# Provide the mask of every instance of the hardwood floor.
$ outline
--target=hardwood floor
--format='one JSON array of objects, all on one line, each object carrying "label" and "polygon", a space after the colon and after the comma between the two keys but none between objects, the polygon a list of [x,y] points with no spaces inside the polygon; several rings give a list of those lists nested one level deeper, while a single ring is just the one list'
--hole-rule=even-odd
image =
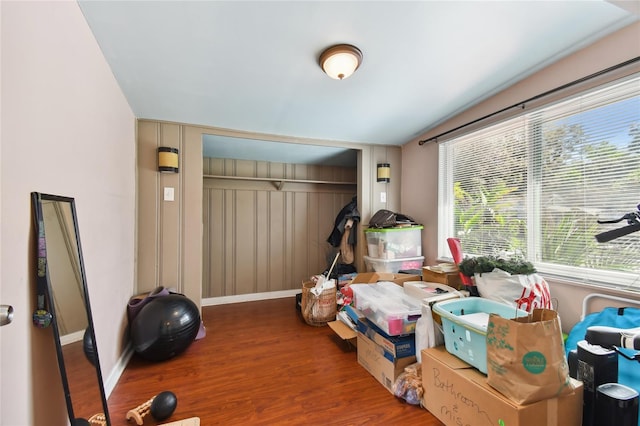
[{"label": "hardwood floor", "polygon": [[[181,355],[163,362],[153,363],[134,356],[109,398],[110,415],[113,426],[136,424],[125,419],[126,412],[145,402],[158,393],[167,390],[174,392],[178,400],[176,411],[166,422],[200,416],[202,426],[217,425],[384,425],[415,424],[437,426],[443,424],[422,407],[410,405],[395,397],[358,364],[355,349],[339,339],[329,327],[313,327],[306,324],[295,307],[294,297],[271,300],[204,307],[202,313],[208,336],[195,342]],[[148,414],[144,419],[145,426],[159,424]]]}]

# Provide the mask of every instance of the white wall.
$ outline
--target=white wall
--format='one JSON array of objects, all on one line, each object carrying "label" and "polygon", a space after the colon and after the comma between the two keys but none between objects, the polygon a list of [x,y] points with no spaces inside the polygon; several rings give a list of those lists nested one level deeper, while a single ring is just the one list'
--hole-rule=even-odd
[{"label": "white wall", "polygon": [[[437,261],[438,167],[438,147],[436,143],[428,143],[419,147],[417,141],[431,137],[535,96],[636,57],[640,56],[640,23],[635,23],[559,61],[433,129],[429,132],[404,145],[402,151],[402,211],[425,225],[423,236],[423,248],[426,264],[432,264]],[[564,328],[568,330],[578,321],[582,310],[582,301],[586,295],[593,292],[593,288],[552,281],[552,296],[559,299],[558,311],[561,315]],[[632,294],[618,293],[626,298]],[[639,299],[637,292],[633,297]]]},{"label": "white wall", "polygon": [[1,262],[0,303],[12,304],[15,310],[13,323],[0,328],[0,425],[64,425],[66,414],[55,356],[51,329],[36,329],[30,322],[34,307],[33,238],[30,192],[35,191],[70,196],[76,199],[80,233],[103,373],[107,377],[118,363],[126,321],[125,306],[134,289],[135,233],[135,118],[116,82],[75,1],[18,2],[2,1],[0,5],[1,27],[1,211]]}]

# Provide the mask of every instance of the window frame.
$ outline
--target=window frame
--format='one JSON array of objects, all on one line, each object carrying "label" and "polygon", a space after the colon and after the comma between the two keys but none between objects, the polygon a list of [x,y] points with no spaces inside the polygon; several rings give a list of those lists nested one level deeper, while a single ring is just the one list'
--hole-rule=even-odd
[{"label": "window frame", "polygon": [[[625,75],[616,75],[600,76],[599,81],[591,82],[586,88],[571,90],[561,96],[556,94],[528,108],[523,107],[521,111],[513,112],[466,130],[452,133],[446,140],[439,140],[438,153],[439,157],[438,180],[438,244],[437,251],[439,259],[452,260],[446,240],[454,234],[455,214],[453,207],[455,203],[453,184],[452,155],[447,155],[447,150],[452,150],[453,142],[497,127],[516,119],[524,119],[525,133],[529,139],[535,120],[530,119],[537,112],[579,96],[585,95],[630,78],[640,81],[640,70],[633,70]],[[606,270],[601,270],[541,262],[535,260],[540,258],[541,242],[540,221],[535,213],[540,206],[540,190],[537,186],[532,173],[528,173],[527,181],[526,200],[527,240],[526,245],[528,254],[527,259],[533,263],[541,274],[555,279],[593,285],[599,287],[610,289],[621,289],[640,293],[640,272],[629,272]],[[527,165],[530,171],[534,160],[533,155],[528,155]],[[530,152],[536,149],[533,143],[526,143]]]}]

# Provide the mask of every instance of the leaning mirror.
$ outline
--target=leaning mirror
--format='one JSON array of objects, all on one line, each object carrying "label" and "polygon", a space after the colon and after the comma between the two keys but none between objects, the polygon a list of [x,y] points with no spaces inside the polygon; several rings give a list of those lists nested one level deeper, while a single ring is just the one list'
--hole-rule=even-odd
[{"label": "leaning mirror", "polygon": [[58,360],[69,418],[71,425],[110,425],[109,415],[100,367],[93,323],[87,289],[86,279],[76,216],[75,203],[73,198],[33,192],[32,202],[37,240],[36,264],[37,268],[38,305],[33,317],[35,326],[44,327],[50,323],[53,329]]}]

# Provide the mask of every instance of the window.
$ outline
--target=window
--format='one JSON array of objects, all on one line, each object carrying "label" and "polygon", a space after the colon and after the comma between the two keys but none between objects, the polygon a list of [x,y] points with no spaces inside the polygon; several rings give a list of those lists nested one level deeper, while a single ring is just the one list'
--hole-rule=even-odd
[{"label": "window", "polygon": [[465,255],[516,254],[534,263],[540,272],[605,285],[632,287],[640,291],[640,232],[632,233],[605,243],[598,243],[594,237],[599,233],[627,225],[626,220],[610,225],[598,224],[597,220],[617,219],[630,212],[635,212],[640,201],[640,75],[637,74],[521,115],[472,133],[441,143],[439,147],[439,228],[439,256],[450,257],[445,238],[452,236],[460,238]]}]

